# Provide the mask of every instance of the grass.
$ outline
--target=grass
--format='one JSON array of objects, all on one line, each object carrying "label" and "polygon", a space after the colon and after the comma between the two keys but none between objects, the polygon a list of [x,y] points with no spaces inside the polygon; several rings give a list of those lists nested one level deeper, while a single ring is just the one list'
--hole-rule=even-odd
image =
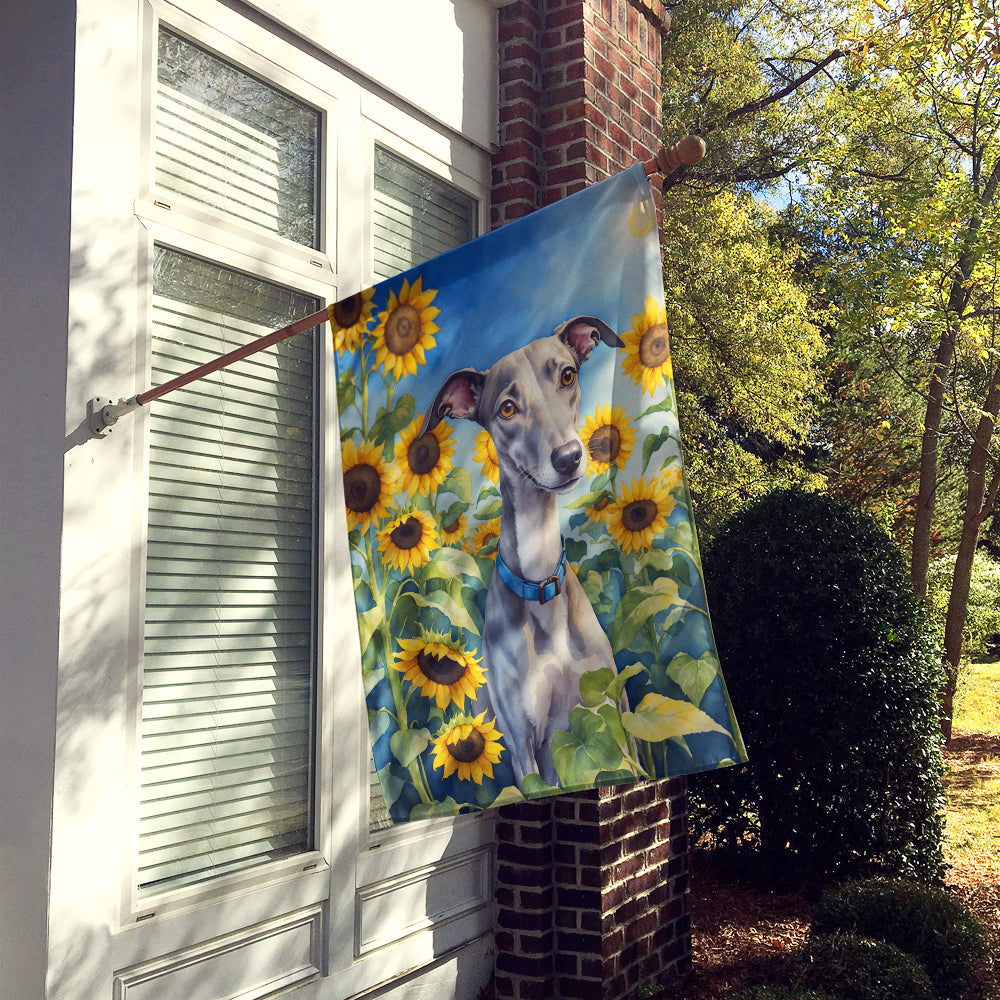
[{"label": "grass", "polygon": [[969,862],[984,863],[1000,872],[1000,710],[1000,662],[973,664],[963,676],[956,701],[953,736],[949,749],[949,774],[947,780],[947,851],[949,863],[956,866]]},{"label": "grass", "polygon": [[974,663],[963,673],[957,694],[952,737],[946,750],[947,765],[946,788],[947,796],[945,857],[950,866],[946,882],[984,923],[990,936],[992,948],[969,995],[982,1000],[1000,1000],[1000,857],[1000,685],[1000,662]]},{"label": "grass", "polygon": [[973,664],[962,674],[956,699],[955,724],[957,728],[1000,736],[1000,716],[997,711],[1000,706],[1000,661]]}]

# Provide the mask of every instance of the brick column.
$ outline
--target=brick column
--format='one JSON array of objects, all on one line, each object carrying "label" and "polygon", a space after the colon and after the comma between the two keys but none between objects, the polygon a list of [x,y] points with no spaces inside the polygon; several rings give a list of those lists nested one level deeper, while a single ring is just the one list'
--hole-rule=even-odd
[{"label": "brick column", "polygon": [[[513,1000],[624,1000],[641,985],[680,975],[690,967],[691,946],[687,899],[687,781],[682,778],[563,796],[501,809],[497,828],[496,907],[496,997]],[[669,18],[660,0],[513,0],[499,9],[499,136],[493,160],[492,221],[494,228],[568,195],[652,155],[660,143],[660,51]]]}]

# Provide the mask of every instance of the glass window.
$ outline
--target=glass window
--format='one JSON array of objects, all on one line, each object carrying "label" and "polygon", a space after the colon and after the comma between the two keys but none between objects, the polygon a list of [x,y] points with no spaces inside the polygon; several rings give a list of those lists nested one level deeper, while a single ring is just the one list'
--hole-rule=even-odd
[{"label": "glass window", "polygon": [[[150,408],[149,503],[142,697],[139,895],[199,881],[311,849],[315,680],[314,647],[316,524],[316,330],[292,338],[155,401]],[[152,382],[155,386],[319,308],[310,296],[159,246],[154,258]]]},{"label": "glass window", "polygon": [[375,146],[374,249],[374,272],[378,280],[388,278],[456,247],[477,236],[477,201],[458,188],[419,168],[386,149]]},{"label": "glass window", "polygon": [[155,183],[159,189],[177,193],[237,219],[309,247],[318,247],[319,112],[161,26],[159,40],[154,149]]}]

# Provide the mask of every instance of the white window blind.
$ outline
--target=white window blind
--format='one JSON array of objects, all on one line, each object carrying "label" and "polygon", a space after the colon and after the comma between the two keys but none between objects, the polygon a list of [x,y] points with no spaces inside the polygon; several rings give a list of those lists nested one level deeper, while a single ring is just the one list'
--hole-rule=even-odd
[{"label": "white window blind", "polygon": [[[140,895],[196,882],[311,848],[314,703],[315,417],[315,330],[288,340],[150,404],[149,509],[140,751],[141,793],[138,862]],[[307,296],[166,248],[155,248],[151,381],[154,386],[316,309],[319,303]]]},{"label": "white window blind", "polygon": [[[378,280],[383,280],[463,244],[478,235],[477,201],[460,189],[417,167],[388,150],[376,145],[375,156],[373,239],[374,272]],[[370,769],[370,829],[375,831],[392,825],[373,762]]]},{"label": "white window blind", "polygon": [[320,118],[319,112],[161,26],[160,31],[155,116],[155,183],[160,190],[174,192],[223,212],[236,219],[313,248],[318,245],[317,182]]},{"label": "white window blind", "polygon": [[379,280],[390,277],[465,243],[477,235],[477,201],[462,190],[417,167],[383,147],[375,146],[374,245],[374,273]]}]

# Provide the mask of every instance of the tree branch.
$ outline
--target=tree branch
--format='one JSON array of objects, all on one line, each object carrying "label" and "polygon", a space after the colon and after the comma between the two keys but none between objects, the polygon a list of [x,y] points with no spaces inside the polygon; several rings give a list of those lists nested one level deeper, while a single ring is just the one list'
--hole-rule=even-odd
[{"label": "tree branch", "polygon": [[702,128],[701,134],[706,134],[733,121],[738,118],[757,113],[772,104],[777,103],[824,70],[831,64],[847,55],[847,50],[835,49],[808,71],[802,75],[794,79],[784,87],[775,92],[727,112],[720,122]]}]

